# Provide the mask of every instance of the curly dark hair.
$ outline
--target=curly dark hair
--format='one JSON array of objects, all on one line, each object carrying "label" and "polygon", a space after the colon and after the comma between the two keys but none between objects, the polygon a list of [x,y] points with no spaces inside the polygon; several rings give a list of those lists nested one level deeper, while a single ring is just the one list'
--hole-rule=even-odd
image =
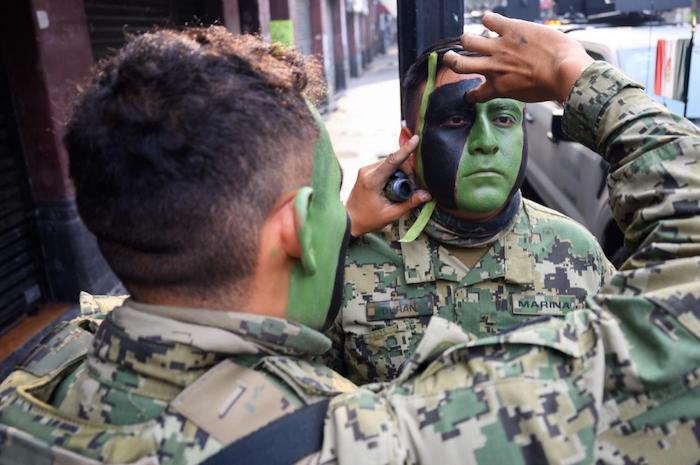
[{"label": "curly dark hair", "polygon": [[415,125],[420,107],[422,92],[421,86],[426,82],[427,78],[429,57],[432,52],[437,52],[438,56],[437,69],[440,70],[443,65],[443,60],[445,53],[450,50],[465,56],[480,56],[474,52],[465,51],[461,44],[460,37],[451,37],[439,41],[432,45],[421,53],[407,71],[402,84],[402,97],[404,104],[406,125],[413,131],[415,131]]},{"label": "curly dark hair", "polygon": [[98,63],[92,79],[74,109],[63,140],[70,157],[70,174],[75,184],[79,213],[87,226],[96,236],[103,255],[126,286],[178,289],[191,293],[212,292],[219,286],[248,278],[255,266],[259,230],[280,194],[310,182],[314,144],[318,132],[305,100],[318,101],[325,92],[318,62],[286,47],[263,42],[258,36],[235,36],[221,26],[180,31],[160,30],[133,37],[113,56]]}]

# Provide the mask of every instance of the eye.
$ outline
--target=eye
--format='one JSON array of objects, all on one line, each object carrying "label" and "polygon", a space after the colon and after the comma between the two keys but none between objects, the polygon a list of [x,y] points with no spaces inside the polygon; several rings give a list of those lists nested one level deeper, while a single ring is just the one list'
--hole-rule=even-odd
[{"label": "eye", "polygon": [[495,118],[493,119],[493,123],[498,126],[503,127],[510,127],[514,125],[515,124],[515,120],[512,116],[505,114],[501,115],[499,115]]},{"label": "eye", "polygon": [[472,122],[471,118],[465,115],[452,115],[442,122],[441,127],[454,128],[463,127],[471,124]]}]

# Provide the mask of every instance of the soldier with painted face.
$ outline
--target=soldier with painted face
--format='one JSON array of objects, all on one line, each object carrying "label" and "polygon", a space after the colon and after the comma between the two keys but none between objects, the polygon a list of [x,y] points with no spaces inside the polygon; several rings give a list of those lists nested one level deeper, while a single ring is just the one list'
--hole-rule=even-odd
[{"label": "soldier with painted face", "polygon": [[[436,315],[455,322],[473,336],[488,336],[543,315],[563,315],[584,305],[587,297],[596,293],[614,270],[593,236],[581,225],[559,213],[523,198],[520,192],[527,161],[523,102],[502,98],[476,104],[464,102],[464,93],[481,85],[484,77],[477,74],[458,74],[443,65],[444,54],[449,50],[464,52],[457,38],[437,44],[420,56],[407,73],[404,86],[407,126],[400,131],[403,144],[415,134],[422,136],[417,151],[407,164],[418,186],[431,193],[433,201],[406,214],[380,234],[368,234],[356,240],[349,249],[346,268],[345,305],[333,329],[335,368],[358,383],[393,379],[415,349],[431,318]],[[360,214],[352,216],[354,236],[368,229]],[[367,208],[351,196],[347,208],[358,211]]]},{"label": "soldier with painted face", "polygon": [[[326,352],[331,342],[321,333],[339,307],[345,244],[349,236],[347,215],[339,199],[340,169],[323,126],[310,101],[321,87],[318,65],[292,50],[268,44],[253,36],[235,36],[221,27],[180,32],[160,31],[135,37],[112,58],[101,63],[72,115],[65,138],[81,218],[97,238],[101,251],[132,296],[104,317],[104,310],[122,302],[82,298],[86,316],[57,327],[0,386],[0,464],[198,464],[230,444],[238,444],[277,419],[317,405],[321,420],[328,397],[354,389],[354,385],[328,368],[302,360]],[[266,448],[248,444],[233,463],[243,463],[246,452],[257,463],[267,463],[281,454],[287,464],[314,452],[296,437],[294,447]]]},{"label": "soldier with painted face", "polygon": [[[573,39],[544,27],[489,15],[483,21],[504,39],[484,42],[465,37],[464,44],[490,56],[484,61],[448,58],[455,69],[480,69],[488,81],[467,96],[482,102],[496,96],[564,101],[566,132],[600,153],[611,164],[610,187],[613,210],[634,255],[585,308],[560,317],[544,317],[495,336],[474,340],[457,325],[435,316],[413,357],[395,382],[356,389],[325,368],[300,360],[327,348],[330,342],[311,327],[322,328],[333,312],[334,284],[348,225],[338,198],[339,170],[321,123],[299,93],[304,84],[298,56],[249,38],[233,39],[222,31],[154,34],[138,38],[96,78],[78,109],[68,138],[74,173],[83,215],[134,296],[108,315],[93,337],[90,318],[56,330],[0,387],[0,464],[134,464],[257,463],[294,463],[305,445],[309,438],[322,441],[308,422],[279,423],[300,413],[327,411],[322,399],[347,390],[328,405],[321,454],[300,463],[369,463],[696,464],[700,451],[700,316],[700,263],[697,244],[700,239],[700,133],[691,123],[652,101],[638,85],[606,63],[593,61]],[[229,137],[191,140],[165,137],[169,129],[186,130],[179,123],[201,124]],[[255,265],[229,261],[247,227],[256,232]],[[257,111],[252,101],[274,113],[274,125],[240,114]],[[238,191],[232,182],[244,169],[259,191]],[[85,310],[100,312],[114,303],[84,299]],[[167,145],[137,144],[155,131]],[[151,105],[159,88],[169,97],[162,107]],[[242,228],[232,235],[210,234],[209,228]],[[232,208],[250,221],[236,223],[225,214]],[[373,168],[387,182],[389,164]],[[171,205],[179,222],[171,222],[163,205]],[[148,233],[132,214],[150,228],[156,223],[164,228]],[[246,147],[205,144],[236,140]],[[246,164],[236,163],[251,153],[260,156]],[[172,117],[157,124],[159,108]],[[180,112],[182,104],[192,110],[191,120]],[[240,282],[227,273],[241,271],[245,285]],[[129,185],[113,198],[112,186]],[[190,273],[188,281],[164,280]],[[203,250],[201,242],[225,248]],[[121,177],[132,166],[134,180]],[[406,152],[391,157],[399,165]],[[284,130],[291,140],[274,137]],[[265,136],[258,146],[253,135]],[[209,93],[211,106],[201,104]]]},{"label": "soldier with painted face", "polygon": [[605,62],[594,62],[573,38],[547,27],[487,13],[483,24],[499,34],[499,38],[463,37],[464,48],[481,53],[483,57],[447,56],[450,67],[463,73],[484,73],[487,82],[465,96],[469,102],[484,102],[501,96],[529,101],[556,100],[564,105],[563,127],[567,134],[599,153],[611,166],[608,182],[612,210],[633,255],[587,303],[587,309],[571,311],[563,317],[542,317],[496,335],[471,339],[459,325],[433,316],[423,338],[397,379],[384,385],[376,383],[330,401],[322,458],[324,464],[497,464],[696,465],[700,456],[700,210],[700,132],[695,125],[652,100],[636,82]]}]

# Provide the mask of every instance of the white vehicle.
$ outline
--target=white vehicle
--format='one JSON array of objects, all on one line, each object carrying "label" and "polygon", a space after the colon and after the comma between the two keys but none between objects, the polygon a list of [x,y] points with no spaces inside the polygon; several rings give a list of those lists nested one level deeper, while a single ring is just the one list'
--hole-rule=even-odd
[{"label": "white vehicle", "polygon": [[[623,236],[613,219],[608,202],[608,191],[606,187],[607,165],[599,156],[580,144],[571,141],[561,130],[562,107],[557,101],[527,105],[525,113],[529,155],[526,182],[523,188],[524,195],[555,209],[584,224],[599,240],[606,254],[618,266],[624,257]],[[662,98],[653,94],[656,62],[656,48],[658,39],[690,38],[690,26],[659,25],[654,23],[629,27],[611,27],[577,26],[565,31],[580,42],[593,58],[609,62],[646,87],[647,92],[674,112],[682,115],[684,108],[683,102]],[[688,111],[687,116],[696,123],[700,121],[700,48],[695,46],[692,55]]]}]

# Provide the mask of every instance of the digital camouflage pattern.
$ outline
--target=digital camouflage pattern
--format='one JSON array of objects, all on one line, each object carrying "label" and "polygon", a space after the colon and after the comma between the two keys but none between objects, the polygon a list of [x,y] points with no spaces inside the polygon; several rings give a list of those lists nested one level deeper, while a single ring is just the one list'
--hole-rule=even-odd
[{"label": "digital camouflage pattern", "polygon": [[[588,300],[589,309],[570,312],[562,318],[541,317],[513,330],[476,340],[456,324],[433,317],[418,347],[395,383],[375,384],[334,399],[329,407],[322,454],[310,462],[391,464],[398,463],[621,464],[696,464],[700,453],[700,241],[700,131],[655,103],[625,77],[604,63],[597,63],[584,72],[566,106],[565,121],[568,132],[602,153],[611,164],[610,186],[613,209],[634,255],[597,296]],[[57,330],[66,332],[48,339],[38,351],[0,387],[0,464],[37,463],[43,465],[112,463],[148,465],[197,463],[260,422],[303,403],[305,396],[332,395],[354,387],[323,368],[300,361],[298,357],[321,353],[330,343],[318,333],[282,320],[248,315],[141,306],[130,301],[107,315],[84,361],[86,327],[74,324]],[[101,393],[103,388],[121,392],[134,388],[142,400],[148,386],[153,386],[153,409],[140,409],[138,416],[149,421],[120,425],[105,424],[124,405]],[[70,398],[54,386],[63,381],[92,395],[100,408],[77,414],[56,409]],[[96,372],[82,381],[66,378],[76,367],[89,366],[96,360]],[[243,379],[259,396],[237,409]],[[189,385],[187,369],[198,370],[213,367]],[[178,388],[180,392],[162,409],[156,401],[170,398]],[[98,389],[90,390],[90,380],[97,381]],[[100,370],[118,365],[124,370]],[[224,416],[221,424],[211,418]],[[173,389],[154,389],[167,384]]]},{"label": "digital camouflage pattern", "polygon": [[329,407],[322,458],[324,463],[411,464],[415,463],[514,464],[697,464],[700,457],[700,177],[700,132],[695,126],[652,101],[637,85],[609,65],[597,61],[581,75],[565,107],[564,123],[567,132],[604,156],[611,166],[609,181],[611,205],[630,249],[637,251],[595,297],[588,299],[588,309],[572,311],[561,318],[543,317],[506,332],[476,340],[460,334],[457,325],[434,317],[414,355],[394,383],[373,385],[334,399]]},{"label": "digital camouflage pattern", "polygon": [[541,315],[563,315],[572,310],[584,307],[587,296],[596,294],[604,282],[615,270],[605,257],[597,241],[584,227],[560,213],[524,199],[512,224],[491,246],[464,248],[448,245],[423,232],[414,242],[399,242],[415,218],[408,214],[381,234],[368,234],[359,239],[349,248],[345,273],[345,301],[341,313],[329,335],[335,341],[329,364],[358,384],[391,380],[397,376],[403,363],[414,351],[432,316],[436,315],[458,324],[467,332],[479,337],[492,335]]},{"label": "digital camouflage pattern", "polygon": [[107,315],[98,327],[86,315],[60,326],[0,385],[0,464],[35,463],[50,465],[77,463],[195,464],[200,462],[223,447],[298,408],[353,389],[354,385],[328,368],[303,361],[303,357],[323,353],[331,344],[325,336],[304,326],[280,319],[237,313],[145,305],[129,300],[112,312],[110,307],[119,303],[85,294],[81,296],[83,314]]}]

